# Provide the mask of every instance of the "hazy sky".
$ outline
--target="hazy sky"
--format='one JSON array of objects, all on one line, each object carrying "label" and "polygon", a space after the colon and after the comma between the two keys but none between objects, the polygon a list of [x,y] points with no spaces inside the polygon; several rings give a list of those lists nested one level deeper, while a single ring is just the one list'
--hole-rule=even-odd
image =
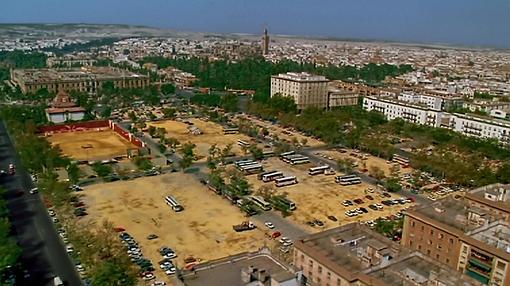
[{"label": "hazy sky", "polygon": [[57,23],[108,23],[137,24],[191,31],[220,32],[259,33],[266,24],[270,33],[364,39],[377,39],[493,46],[510,48],[510,0],[250,0],[185,0],[181,1],[169,0],[1,0],[0,22],[5,23],[34,22]]}]

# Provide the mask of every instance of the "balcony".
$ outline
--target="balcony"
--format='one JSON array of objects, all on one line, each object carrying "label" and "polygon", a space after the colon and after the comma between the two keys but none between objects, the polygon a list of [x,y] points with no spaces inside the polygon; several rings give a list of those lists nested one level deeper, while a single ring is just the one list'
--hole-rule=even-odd
[{"label": "balcony", "polygon": [[488,285],[488,284],[490,280],[489,275],[484,274],[480,272],[475,269],[469,268],[467,268],[466,271],[466,275],[467,275],[476,280],[484,284]]},{"label": "balcony", "polygon": [[492,265],[490,262],[471,256],[468,261],[470,263],[489,272],[492,270]]}]

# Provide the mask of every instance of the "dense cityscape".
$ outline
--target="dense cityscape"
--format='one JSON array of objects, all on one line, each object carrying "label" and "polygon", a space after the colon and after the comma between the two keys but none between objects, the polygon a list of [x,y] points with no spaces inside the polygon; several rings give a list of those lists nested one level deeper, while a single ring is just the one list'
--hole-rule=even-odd
[{"label": "dense cityscape", "polygon": [[1,144],[0,233],[0,285],[268,285],[272,286],[421,285],[510,285],[510,51],[502,49],[459,47],[446,45],[344,40],[273,35],[269,26],[258,35],[176,32],[138,26],[118,25],[12,25],[0,25],[0,134]]}]

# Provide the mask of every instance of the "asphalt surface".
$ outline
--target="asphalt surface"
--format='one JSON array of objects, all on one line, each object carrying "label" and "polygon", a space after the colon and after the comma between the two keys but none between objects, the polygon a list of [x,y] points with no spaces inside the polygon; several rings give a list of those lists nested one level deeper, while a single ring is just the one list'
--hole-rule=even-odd
[{"label": "asphalt surface", "polygon": [[[6,196],[10,213],[10,217],[15,235],[19,244],[23,250],[21,261],[23,267],[31,275],[23,281],[18,281],[17,285],[53,285],[53,279],[55,275],[60,276],[67,286],[83,285],[71,260],[67,254],[65,248],[56,231],[39,194],[30,194],[29,190],[34,186],[28,173],[21,169],[21,165],[3,122],[0,122],[0,169],[7,170],[11,162],[17,167],[15,175],[2,178],[1,185],[7,189]],[[20,191],[25,192],[20,195]]]}]

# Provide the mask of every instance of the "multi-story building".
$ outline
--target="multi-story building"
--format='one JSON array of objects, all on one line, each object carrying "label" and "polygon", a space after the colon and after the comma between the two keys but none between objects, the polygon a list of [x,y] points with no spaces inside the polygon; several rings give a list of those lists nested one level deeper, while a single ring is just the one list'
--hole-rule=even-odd
[{"label": "multi-story building", "polygon": [[406,102],[413,104],[419,104],[433,110],[442,110],[443,103],[443,99],[441,97],[419,94],[411,92],[403,92],[398,95],[398,100]]},{"label": "multi-story building", "polygon": [[363,108],[368,111],[376,111],[385,115],[387,119],[391,120],[399,118],[412,123],[434,127],[444,127],[463,134],[469,136],[487,139],[492,138],[497,140],[504,144],[510,144],[510,121],[502,119],[455,113],[444,112],[429,108],[426,103],[414,104],[398,100],[381,97],[368,96],[363,99]]},{"label": "multi-story building", "polygon": [[498,183],[474,189],[466,193],[464,196],[469,206],[475,207],[483,209],[487,209],[501,216],[508,221],[510,221],[510,184],[500,184]]},{"label": "multi-story building", "polygon": [[112,82],[116,88],[143,88],[149,86],[149,77],[129,71],[110,67],[97,67],[89,66],[75,69],[68,69],[64,70],[56,69],[19,69],[11,70],[11,81],[16,85],[20,87],[23,93],[34,93],[43,88],[55,93],[61,90],[71,91],[74,90],[82,92],[95,93],[102,88],[102,84],[106,82]]},{"label": "multi-story building", "polygon": [[510,285],[510,226],[503,216],[488,209],[482,209],[470,204],[464,199],[447,198],[428,206],[415,209],[406,212],[403,230],[402,245],[418,251],[467,275],[485,285],[503,286]]},{"label": "multi-story building", "polygon": [[360,97],[358,93],[356,92],[346,90],[334,89],[329,89],[328,92],[328,108],[330,108],[342,106],[349,106],[358,105],[358,101]]},{"label": "multi-story building", "polygon": [[58,57],[48,57],[46,62],[48,67],[52,68],[53,67],[63,67],[86,66],[90,66],[94,64],[97,60],[87,55],[64,55],[66,56]]},{"label": "multi-story building", "polygon": [[81,107],[74,103],[70,97],[65,91],[61,90],[56,96],[50,103],[50,107],[45,110],[48,121],[55,123],[62,123],[68,121],[78,121],[83,119],[85,115],[85,109]]},{"label": "multi-story building", "polygon": [[296,73],[288,72],[290,73],[276,75],[271,77],[271,97],[277,95],[277,94],[286,97],[292,97],[299,110],[305,109],[307,107],[311,107],[328,108],[328,84],[329,80],[325,76],[312,75],[308,73]]},{"label": "multi-story building", "polygon": [[369,285],[381,286],[408,285],[442,285],[447,286],[466,285],[481,285],[481,284],[461,273],[456,273],[445,265],[437,262],[418,252],[407,249],[379,234],[364,225],[354,223],[311,235],[295,242],[293,257],[293,263],[299,272],[304,285],[332,286]]}]

